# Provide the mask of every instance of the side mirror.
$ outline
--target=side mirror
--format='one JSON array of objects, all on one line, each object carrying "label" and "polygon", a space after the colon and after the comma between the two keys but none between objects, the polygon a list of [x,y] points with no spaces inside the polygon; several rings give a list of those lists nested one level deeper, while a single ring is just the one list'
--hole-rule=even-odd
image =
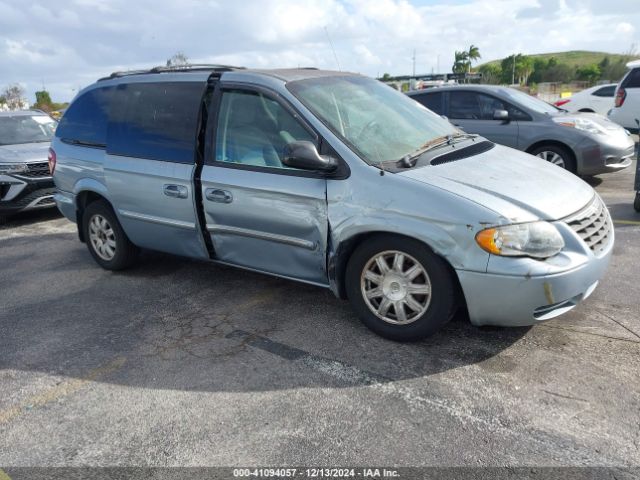
[{"label": "side mirror", "polygon": [[334,171],[339,164],[335,158],[328,156],[321,156],[312,142],[306,141],[294,141],[285,146],[283,162],[286,166],[306,170],[311,170],[329,172]]},{"label": "side mirror", "polygon": [[509,121],[509,114],[507,110],[503,110],[497,109],[499,110],[494,110],[493,115],[493,120]]}]

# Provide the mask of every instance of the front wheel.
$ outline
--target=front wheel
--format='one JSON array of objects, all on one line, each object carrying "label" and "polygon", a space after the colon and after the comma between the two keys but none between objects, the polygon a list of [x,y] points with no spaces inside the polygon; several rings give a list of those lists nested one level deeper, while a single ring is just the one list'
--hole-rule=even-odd
[{"label": "front wheel", "polygon": [[563,147],[555,145],[543,145],[530,152],[532,154],[555,165],[565,169],[573,173],[576,173],[576,167],[574,159],[570,151]]},{"label": "front wheel", "polygon": [[635,200],[633,205],[636,212],[640,212],[640,192],[636,192]]},{"label": "front wheel", "polygon": [[83,219],[84,236],[89,250],[95,261],[102,267],[108,270],[122,270],[131,266],[135,261],[139,249],[132,244],[126,235],[110,205],[103,201],[97,201],[88,205],[84,212]]},{"label": "front wheel", "polygon": [[413,341],[422,339],[434,333],[450,319],[455,311],[455,285],[448,267],[444,261],[421,243],[416,240],[381,234],[358,247],[349,260],[346,273],[346,284],[347,294],[352,306],[364,324],[379,335],[392,340],[401,341]]}]

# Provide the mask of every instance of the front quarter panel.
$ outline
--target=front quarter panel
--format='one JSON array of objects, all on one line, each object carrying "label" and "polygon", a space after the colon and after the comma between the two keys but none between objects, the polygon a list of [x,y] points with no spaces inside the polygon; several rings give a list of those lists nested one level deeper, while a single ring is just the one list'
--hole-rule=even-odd
[{"label": "front quarter panel", "polygon": [[456,195],[432,186],[419,183],[398,175],[387,173],[380,175],[380,169],[362,164],[363,168],[356,169],[348,180],[330,180],[327,185],[328,213],[332,244],[337,247],[358,235],[376,232],[394,233],[418,239],[427,245],[436,253],[448,261],[451,266],[457,270],[486,271],[489,255],[475,243],[475,234],[487,225],[498,223],[498,215],[490,210]]}]

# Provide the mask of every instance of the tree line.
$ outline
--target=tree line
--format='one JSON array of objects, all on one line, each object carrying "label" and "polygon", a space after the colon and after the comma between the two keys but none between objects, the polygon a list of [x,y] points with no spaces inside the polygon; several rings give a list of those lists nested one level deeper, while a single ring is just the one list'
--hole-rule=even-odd
[{"label": "tree line", "polygon": [[[0,93],[0,107],[5,106],[9,110],[18,110],[26,108],[28,102],[25,96],[25,89],[18,83],[6,86]],[[50,113],[54,111],[60,110],[68,106],[68,102],[53,102],[49,93],[45,88],[35,92],[35,96],[36,102],[31,105],[30,108],[37,109]]]},{"label": "tree line", "polygon": [[500,61],[482,65],[477,69],[482,75],[482,82],[490,84],[509,84],[532,85],[545,82],[569,83],[576,80],[585,81],[592,85],[600,81],[616,82],[622,78],[626,71],[626,64],[635,57],[635,50],[631,51],[625,55],[613,57],[606,55],[600,62],[579,66],[564,62],[553,56],[548,58],[540,57],[533,57],[521,54],[512,55]]}]

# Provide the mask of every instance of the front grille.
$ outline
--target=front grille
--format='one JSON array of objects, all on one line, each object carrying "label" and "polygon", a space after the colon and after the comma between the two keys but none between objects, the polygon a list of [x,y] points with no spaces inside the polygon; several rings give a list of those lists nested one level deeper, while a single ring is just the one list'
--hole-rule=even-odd
[{"label": "front grille", "polygon": [[29,170],[26,172],[21,172],[15,176],[26,178],[46,178],[51,176],[49,170],[48,162],[40,162],[38,163],[32,163],[28,164]]},{"label": "front grille", "polygon": [[585,208],[564,220],[580,237],[596,255],[602,252],[607,246],[611,240],[613,231],[612,222],[608,210],[603,202],[596,196]]}]

